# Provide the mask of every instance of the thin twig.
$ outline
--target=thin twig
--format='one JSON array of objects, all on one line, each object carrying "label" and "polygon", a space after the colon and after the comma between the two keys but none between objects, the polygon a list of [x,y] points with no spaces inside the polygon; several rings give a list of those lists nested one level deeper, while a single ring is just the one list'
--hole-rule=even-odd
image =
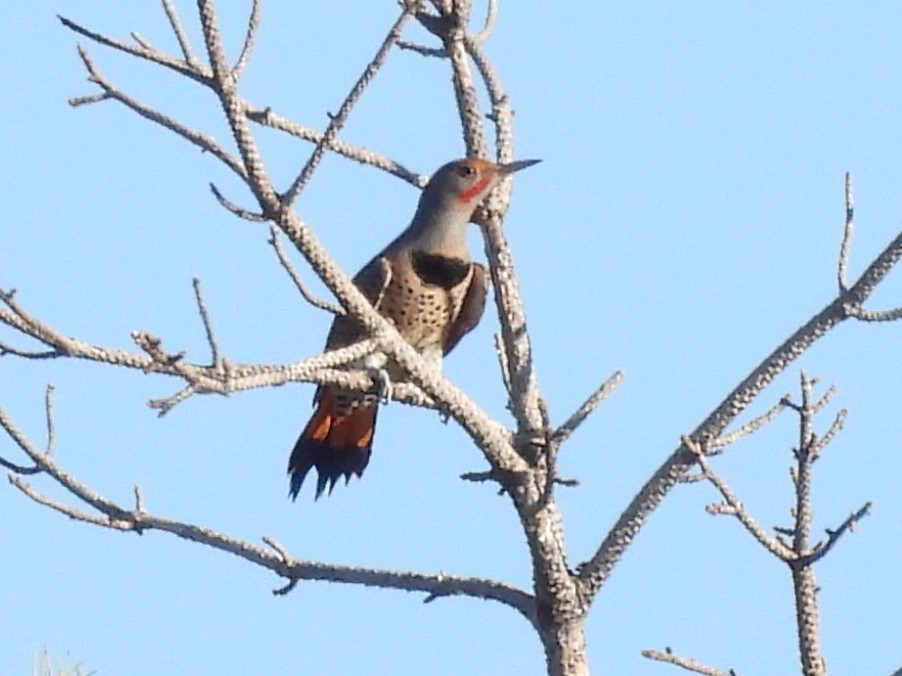
[{"label": "thin twig", "polygon": [[[745,437],[754,433],[776,418],[788,405],[787,400],[788,395],[786,395],[768,411],[745,424],[732,432],[720,436],[715,440],[711,442],[710,446],[715,447],[725,447],[733,444]],[[707,455],[712,455],[716,453],[708,452]]]},{"label": "thin twig", "polygon": [[662,651],[654,650],[650,649],[641,651],[642,656],[652,660],[669,664],[680,667],[688,671],[706,676],[735,676],[733,670],[723,671],[702,663],[690,658],[683,657],[675,653],[669,647]]},{"label": "thin twig", "polygon": [[[31,442],[28,438],[18,427],[13,420],[1,406],[0,408],[0,426],[10,438],[14,444],[24,451],[30,456],[29,450],[39,453],[38,449],[34,448],[28,448]],[[18,474],[26,475],[39,473],[43,471],[43,467],[37,463],[30,467],[18,464],[0,457],[0,465],[9,470]]]},{"label": "thin twig", "polygon": [[477,33],[471,36],[473,40],[480,44],[485,42],[491,35],[495,27],[497,18],[498,0],[488,0],[485,21],[483,28]]},{"label": "thin twig", "polygon": [[[818,401],[811,404],[811,408],[812,414],[816,415],[826,407],[836,394],[837,391],[836,384],[831,384],[824,393],[818,400]],[[819,381],[819,378],[815,377],[811,379],[812,385],[816,385]]]},{"label": "thin twig", "polygon": [[342,315],[346,314],[342,307],[319,298],[312,294],[303,281],[281,244],[281,234],[277,227],[270,225],[270,237],[268,242],[274,249],[280,264],[290,277],[296,288],[301,295],[307,302],[313,306],[336,315]]},{"label": "thin twig", "polygon": [[398,48],[407,51],[412,51],[425,57],[438,58],[447,58],[448,54],[444,48],[429,47],[409,40],[399,40],[397,43]]},{"label": "thin twig", "polygon": [[899,307],[887,310],[870,310],[855,306],[847,309],[849,316],[861,321],[868,322],[883,322],[894,321],[902,319],[902,307]]},{"label": "thin twig", "polygon": [[287,208],[295,201],[309,181],[326,151],[343,126],[352,110],[368,86],[385,62],[393,46],[400,36],[404,26],[412,14],[410,6],[404,6],[402,13],[394,23],[373,58],[350,91],[336,114],[330,117],[330,122],[322,137],[315,147],[310,157],[290,187],[284,194],[282,200],[283,206]]},{"label": "thin twig", "polygon": [[252,222],[264,222],[268,219],[262,214],[245,209],[234,203],[224,196],[215,184],[210,183],[209,187],[214,196],[221,206],[234,215],[242,219]]},{"label": "thin twig", "polygon": [[82,106],[98,103],[108,100],[114,100],[112,96],[105,92],[95,94],[69,98],[68,101],[69,105],[75,108]]},{"label": "thin twig", "polygon": [[253,0],[251,13],[248,21],[248,25],[242,50],[236,63],[232,70],[232,76],[235,81],[239,80],[249,62],[249,59],[255,43],[259,30],[262,5],[262,0]]},{"label": "thin twig", "polygon": [[174,132],[200,149],[213,155],[245,181],[246,173],[239,160],[222,147],[215,138],[196,131],[155,109],[145,105],[121,91],[103,76],[93,62],[84,46],[78,45],[78,52],[90,76],[90,80],[104,90],[102,99],[95,97],[83,97],[70,100],[70,105],[76,106],[89,102],[112,99],[118,101],[144,118]]},{"label": "thin twig", "polygon": [[827,555],[846,532],[853,532],[861,520],[870,514],[873,504],[871,501],[867,501],[863,506],[854,512],[835,530],[827,529],[827,540],[817,543],[812,550],[810,554],[802,557],[799,562],[800,565],[812,565]]},{"label": "thin twig", "polygon": [[552,435],[556,443],[563,443],[577,429],[581,423],[623,383],[623,372],[618,371],[613,374],[596,389],[583,403]]},{"label": "thin twig", "polygon": [[827,432],[813,443],[811,451],[812,455],[815,459],[819,457],[824,448],[830,444],[834,440],[836,436],[843,428],[845,420],[848,414],[848,409],[842,409],[836,415],[833,422]]},{"label": "thin twig", "polygon": [[33,466],[24,466],[11,462],[0,456],[0,466],[17,474],[24,475],[38,474],[42,471],[39,467]]},{"label": "thin twig", "polygon": [[769,535],[765,529],[751,515],[724,479],[710,466],[702,448],[688,436],[683,436],[683,444],[690,448],[696,456],[700,470],[708,480],[720,493],[729,509],[725,511],[715,506],[709,506],[707,511],[712,514],[728,514],[736,517],[739,521],[754,538],[773,555],[785,561],[795,558],[792,551],[785,547],[777,540]]},{"label": "thin twig", "polygon": [[146,513],[146,508],[143,493],[141,486],[136,484],[133,489],[134,493],[135,501],[135,506],[134,511],[138,514],[142,514]]},{"label": "thin twig", "polygon": [[147,403],[148,407],[158,411],[158,417],[162,418],[178,405],[199,392],[197,387],[189,384],[181,388],[174,394],[169,397],[158,399],[150,399]]},{"label": "thin twig", "polygon": [[203,324],[208,343],[211,351],[211,366],[218,367],[221,363],[220,351],[217,338],[208,309],[207,309],[201,282],[196,276],[193,280],[193,287],[198,308]]},{"label": "thin twig", "polygon": [[54,393],[55,389],[52,384],[48,384],[45,393],[45,417],[47,433],[47,442],[45,451],[47,455],[53,455],[56,447],[56,428],[54,410]]},{"label": "thin twig", "polygon": [[[59,17],[61,22],[70,29],[100,44],[171,69],[211,88],[212,76],[210,69],[202,65],[192,53],[180,21],[169,1],[164,0],[168,15],[171,9],[170,22],[185,56],[184,62],[157,51],[133,46],[92,31],[63,17]],[[334,138],[329,145],[329,149],[348,158],[386,171],[418,187],[423,187],[426,178],[404,167],[385,156]],[[246,102],[245,112],[250,120],[283,131],[303,140],[316,143],[323,137],[323,133],[296,123],[276,114],[269,108],[260,108]],[[115,97],[105,93],[69,99],[70,105],[78,106],[114,98],[121,100],[122,93],[113,88],[119,95]],[[132,108],[146,116],[137,102],[130,98]],[[185,134],[186,128],[172,128],[175,132],[195,142]],[[215,139],[192,132],[207,142]],[[146,111],[153,110],[145,107]]]},{"label": "thin twig", "polygon": [[[353,145],[335,137],[328,145],[327,149],[337,154],[365,165],[380,169],[416,187],[423,188],[428,180],[428,176],[422,175],[408,168],[387,156],[360,146]],[[258,108],[248,103],[246,114],[248,119],[260,125],[286,133],[301,140],[316,144],[320,143],[324,137],[324,133],[293,121],[275,112],[270,108]]]},{"label": "thin twig", "polygon": [[62,16],[57,17],[65,27],[99,44],[147,61],[161,65],[202,84],[208,87],[211,75],[210,71],[204,67],[194,58],[184,61],[155,50],[129,44],[90,30]]},{"label": "thin twig", "polygon": [[843,236],[841,245],[837,272],[838,288],[840,294],[845,293],[847,289],[847,272],[852,240],[854,233],[854,193],[851,172],[845,174],[844,186],[845,208],[845,222]]},{"label": "thin twig", "polygon": [[494,472],[490,471],[474,471],[460,474],[459,478],[464,481],[479,483],[490,481],[499,481]]},{"label": "thin twig", "polygon": [[143,48],[151,51],[155,51],[151,43],[136,32],[129,33],[136,43]]},{"label": "thin twig", "polygon": [[260,539],[279,554],[283,561],[288,562],[292,559],[286,547],[278,541],[269,536],[264,536]]},{"label": "thin twig", "polygon": [[199,62],[192,49],[186,32],[176,9],[170,0],[162,0],[162,4],[173,32],[178,42],[186,63],[199,70],[201,68]]},{"label": "thin twig", "polygon": [[108,516],[93,514],[73,507],[59,500],[54,499],[39,492],[28,483],[13,474],[8,477],[9,482],[38,504],[48,507],[74,520],[117,530],[131,530],[134,526],[120,519],[112,520]]},{"label": "thin twig", "polygon": [[20,358],[36,360],[44,360],[56,358],[64,356],[59,350],[46,350],[38,351],[24,350],[11,345],[3,341],[0,341],[0,356],[8,354],[20,357]]}]

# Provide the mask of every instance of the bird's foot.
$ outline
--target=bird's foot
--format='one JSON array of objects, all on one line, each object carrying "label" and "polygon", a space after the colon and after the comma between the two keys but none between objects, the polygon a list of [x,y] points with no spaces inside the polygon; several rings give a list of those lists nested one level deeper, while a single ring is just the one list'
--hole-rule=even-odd
[{"label": "bird's foot", "polygon": [[382,368],[371,367],[366,370],[374,382],[375,386],[375,393],[378,397],[381,403],[387,404],[391,399],[393,388],[391,380],[387,371]]}]

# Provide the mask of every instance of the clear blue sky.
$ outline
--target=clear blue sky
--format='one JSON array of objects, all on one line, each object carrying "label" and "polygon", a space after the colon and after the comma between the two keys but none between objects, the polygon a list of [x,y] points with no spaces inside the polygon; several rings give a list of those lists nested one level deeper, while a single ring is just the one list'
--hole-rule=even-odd
[{"label": "clear blue sky", "polygon": [[[898,232],[902,218],[902,6],[898,3],[558,3],[505,1],[489,48],[516,108],[518,157],[543,157],[544,163],[518,176],[507,225],[527,307],[539,376],[557,423],[616,368],[626,373],[625,385],[564,449],[561,470],[583,484],[560,493],[572,565],[588,555],[650,472],[761,358],[834,295],[844,171],[855,173],[858,229],[851,266],[853,276]],[[249,196],[216,161],[112,103],[72,110],[65,99],[95,92],[56,13],[125,39],[132,30],[174,53],[178,50],[156,3],[10,3],[0,26],[2,118],[0,286],[19,288],[19,302],[67,334],[127,349],[131,330],[148,329],[197,362],[208,358],[190,280],[201,276],[224,352],[235,361],[292,361],[319,351],[330,318],[302,303],[272,258],[264,228],[236,220],[217,206],[206,187],[212,180],[245,205]],[[512,510],[490,487],[461,483],[458,474],[485,466],[462,432],[431,413],[393,404],[382,412],[372,461],[365,477],[314,505],[307,490],[295,505],[286,499],[285,459],[309,412],[311,385],[188,400],[161,421],[144,404],[180,387],[173,380],[84,363],[33,363],[0,359],[0,403],[33,439],[43,440],[43,387],[56,385],[59,462],[110,498],[129,502],[133,483],[142,485],[149,510],[256,541],[269,534],[299,557],[340,563],[491,576],[528,587],[529,561]],[[28,674],[34,649],[66,653],[102,674],[541,674],[541,645],[523,620],[507,608],[455,597],[423,606],[418,595],[306,582],[284,599],[269,593],[283,581],[238,559],[161,534],[123,535],[68,521],[5,487],[1,492],[0,675]],[[676,673],[641,659],[640,649],[666,647],[742,674],[797,673],[789,574],[730,520],[704,514],[714,489],[700,484],[675,490],[627,554],[594,606],[587,630],[593,668],[604,673]],[[902,428],[902,325],[845,325],[823,340],[767,391],[749,414],[759,413],[797,386],[799,366],[839,387],[838,397],[818,423],[823,430],[840,406],[851,409],[846,429],[816,467],[817,527],[833,527],[868,499],[874,513],[819,566],[824,651],[833,674],[886,674],[899,667]],[[305,124],[321,127],[336,108],[396,16],[395,2],[301,3],[268,0],[257,51],[243,83],[247,96]],[[425,173],[462,152],[445,62],[395,52],[342,134]],[[407,224],[417,191],[385,174],[329,156],[297,208],[351,272]],[[797,428],[789,415],[716,463],[763,525],[788,525],[790,450]],[[169,74],[92,46],[98,67],[130,93],[226,140],[222,115],[206,92]],[[445,372],[491,413],[506,415],[491,342],[496,320],[488,318],[451,356]],[[264,133],[262,141],[273,176],[286,182],[306,158],[310,148]],[[240,43],[244,3],[229,3],[222,22],[233,55]],[[896,272],[872,300],[875,308],[902,304],[902,274]],[[200,50],[192,2],[178,3]],[[38,488],[61,497],[47,479],[36,478]]]}]

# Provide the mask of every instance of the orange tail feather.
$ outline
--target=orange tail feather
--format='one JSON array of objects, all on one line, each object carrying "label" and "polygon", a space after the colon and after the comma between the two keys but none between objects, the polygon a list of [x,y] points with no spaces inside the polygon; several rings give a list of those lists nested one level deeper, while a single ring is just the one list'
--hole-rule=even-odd
[{"label": "orange tail feather", "polygon": [[295,500],[307,474],[314,466],[317,471],[316,500],[325,491],[327,484],[330,495],[340,476],[344,475],[346,484],[353,473],[360,477],[369,461],[378,408],[378,404],[360,405],[343,415],[338,413],[335,398],[329,390],[323,389],[317,395],[317,408],[295,444],[289,460],[288,471],[290,478],[289,496]]}]

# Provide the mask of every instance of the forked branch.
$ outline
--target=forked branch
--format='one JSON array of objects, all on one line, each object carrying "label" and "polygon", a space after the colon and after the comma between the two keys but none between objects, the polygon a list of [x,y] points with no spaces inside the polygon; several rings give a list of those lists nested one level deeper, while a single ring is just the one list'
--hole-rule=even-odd
[{"label": "forked branch", "polygon": [[[852,286],[841,292],[797,330],[759,364],[698,426],[689,437],[704,447],[716,440],[730,423],[781,373],[813,344],[846,319],[855,316],[880,282],[885,278],[902,257],[902,233],[899,233],[868,266]],[[645,484],[624,511],[590,560],[580,567],[580,576],[590,599],[598,592],[619,560],[654,510],[677,483],[681,482],[698,460],[698,455],[682,442]],[[852,244],[845,241],[852,237],[847,225],[843,245],[847,256]]]},{"label": "forked branch", "polygon": [[[271,545],[268,549],[220,533],[209,528],[156,516],[147,510],[142,493],[136,486],[134,507],[125,507],[93,490],[64,469],[49,452],[42,451],[18,429],[5,411],[0,407],[0,425],[21,450],[30,458],[38,472],[45,473],[80,502],[91,507],[89,511],[46,496],[21,478],[18,474],[36,473],[27,468],[20,473],[14,466],[8,481],[32,500],[74,519],[109,529],[140,534],[150,530],[157,530],[230,553],[269,570],[294,583],[300,580],[318,580],[425,593],[427,602],[441,597],[463,596],[499,602],[514,609],[531,623],[536,623],[535,602],[529,594],[517,588],[491,579],[442,573],[431,575],[409,571],[399,571],[329,564],[291,557],[284,547],[273,545],[271,538],[263,538]],[[53,417],[49,403],[47,409],[48,418]]]},{"label": "forked branch", "polygon": [[791,512],[793,523],[791,528],[776,528],[776,535],[771,535],[757,522],[735,494],[724,478],[714,471],[708,460],[708,455],[702,445],[687,437],[683,439],[683,444],[695,453],[702,475],[716,488],[723,498],[723,503],[707,507],[711,514],[734,516],[766,550],[787,565],[791,572],[796,610],[798,644],[803,673],[817,675],[826,674],[825,661],[821,654],[819,624],[818,590],[813,567],[814,563],[827,554],[843,534],[853,528],[870,510],[870,502],[852,513],[838,529],[828,531],[828,539],[811,547],[810,540],[813,518],[813,467],[822,452],[840,430],[846,414],[845,409],[839,412],[825,434],[819,437],[814,430],[814,417],[823,410],[836,392],[832,386],[819,398],[814,398],[813,389],[817,379],[807,377],[804,371],[800,375],[801,402],[797,404],[787,396],[781,400],[781,406],[795,411],[799,417],[799,444],[794,450],[795,465],[791,469],[795,498]]}]

